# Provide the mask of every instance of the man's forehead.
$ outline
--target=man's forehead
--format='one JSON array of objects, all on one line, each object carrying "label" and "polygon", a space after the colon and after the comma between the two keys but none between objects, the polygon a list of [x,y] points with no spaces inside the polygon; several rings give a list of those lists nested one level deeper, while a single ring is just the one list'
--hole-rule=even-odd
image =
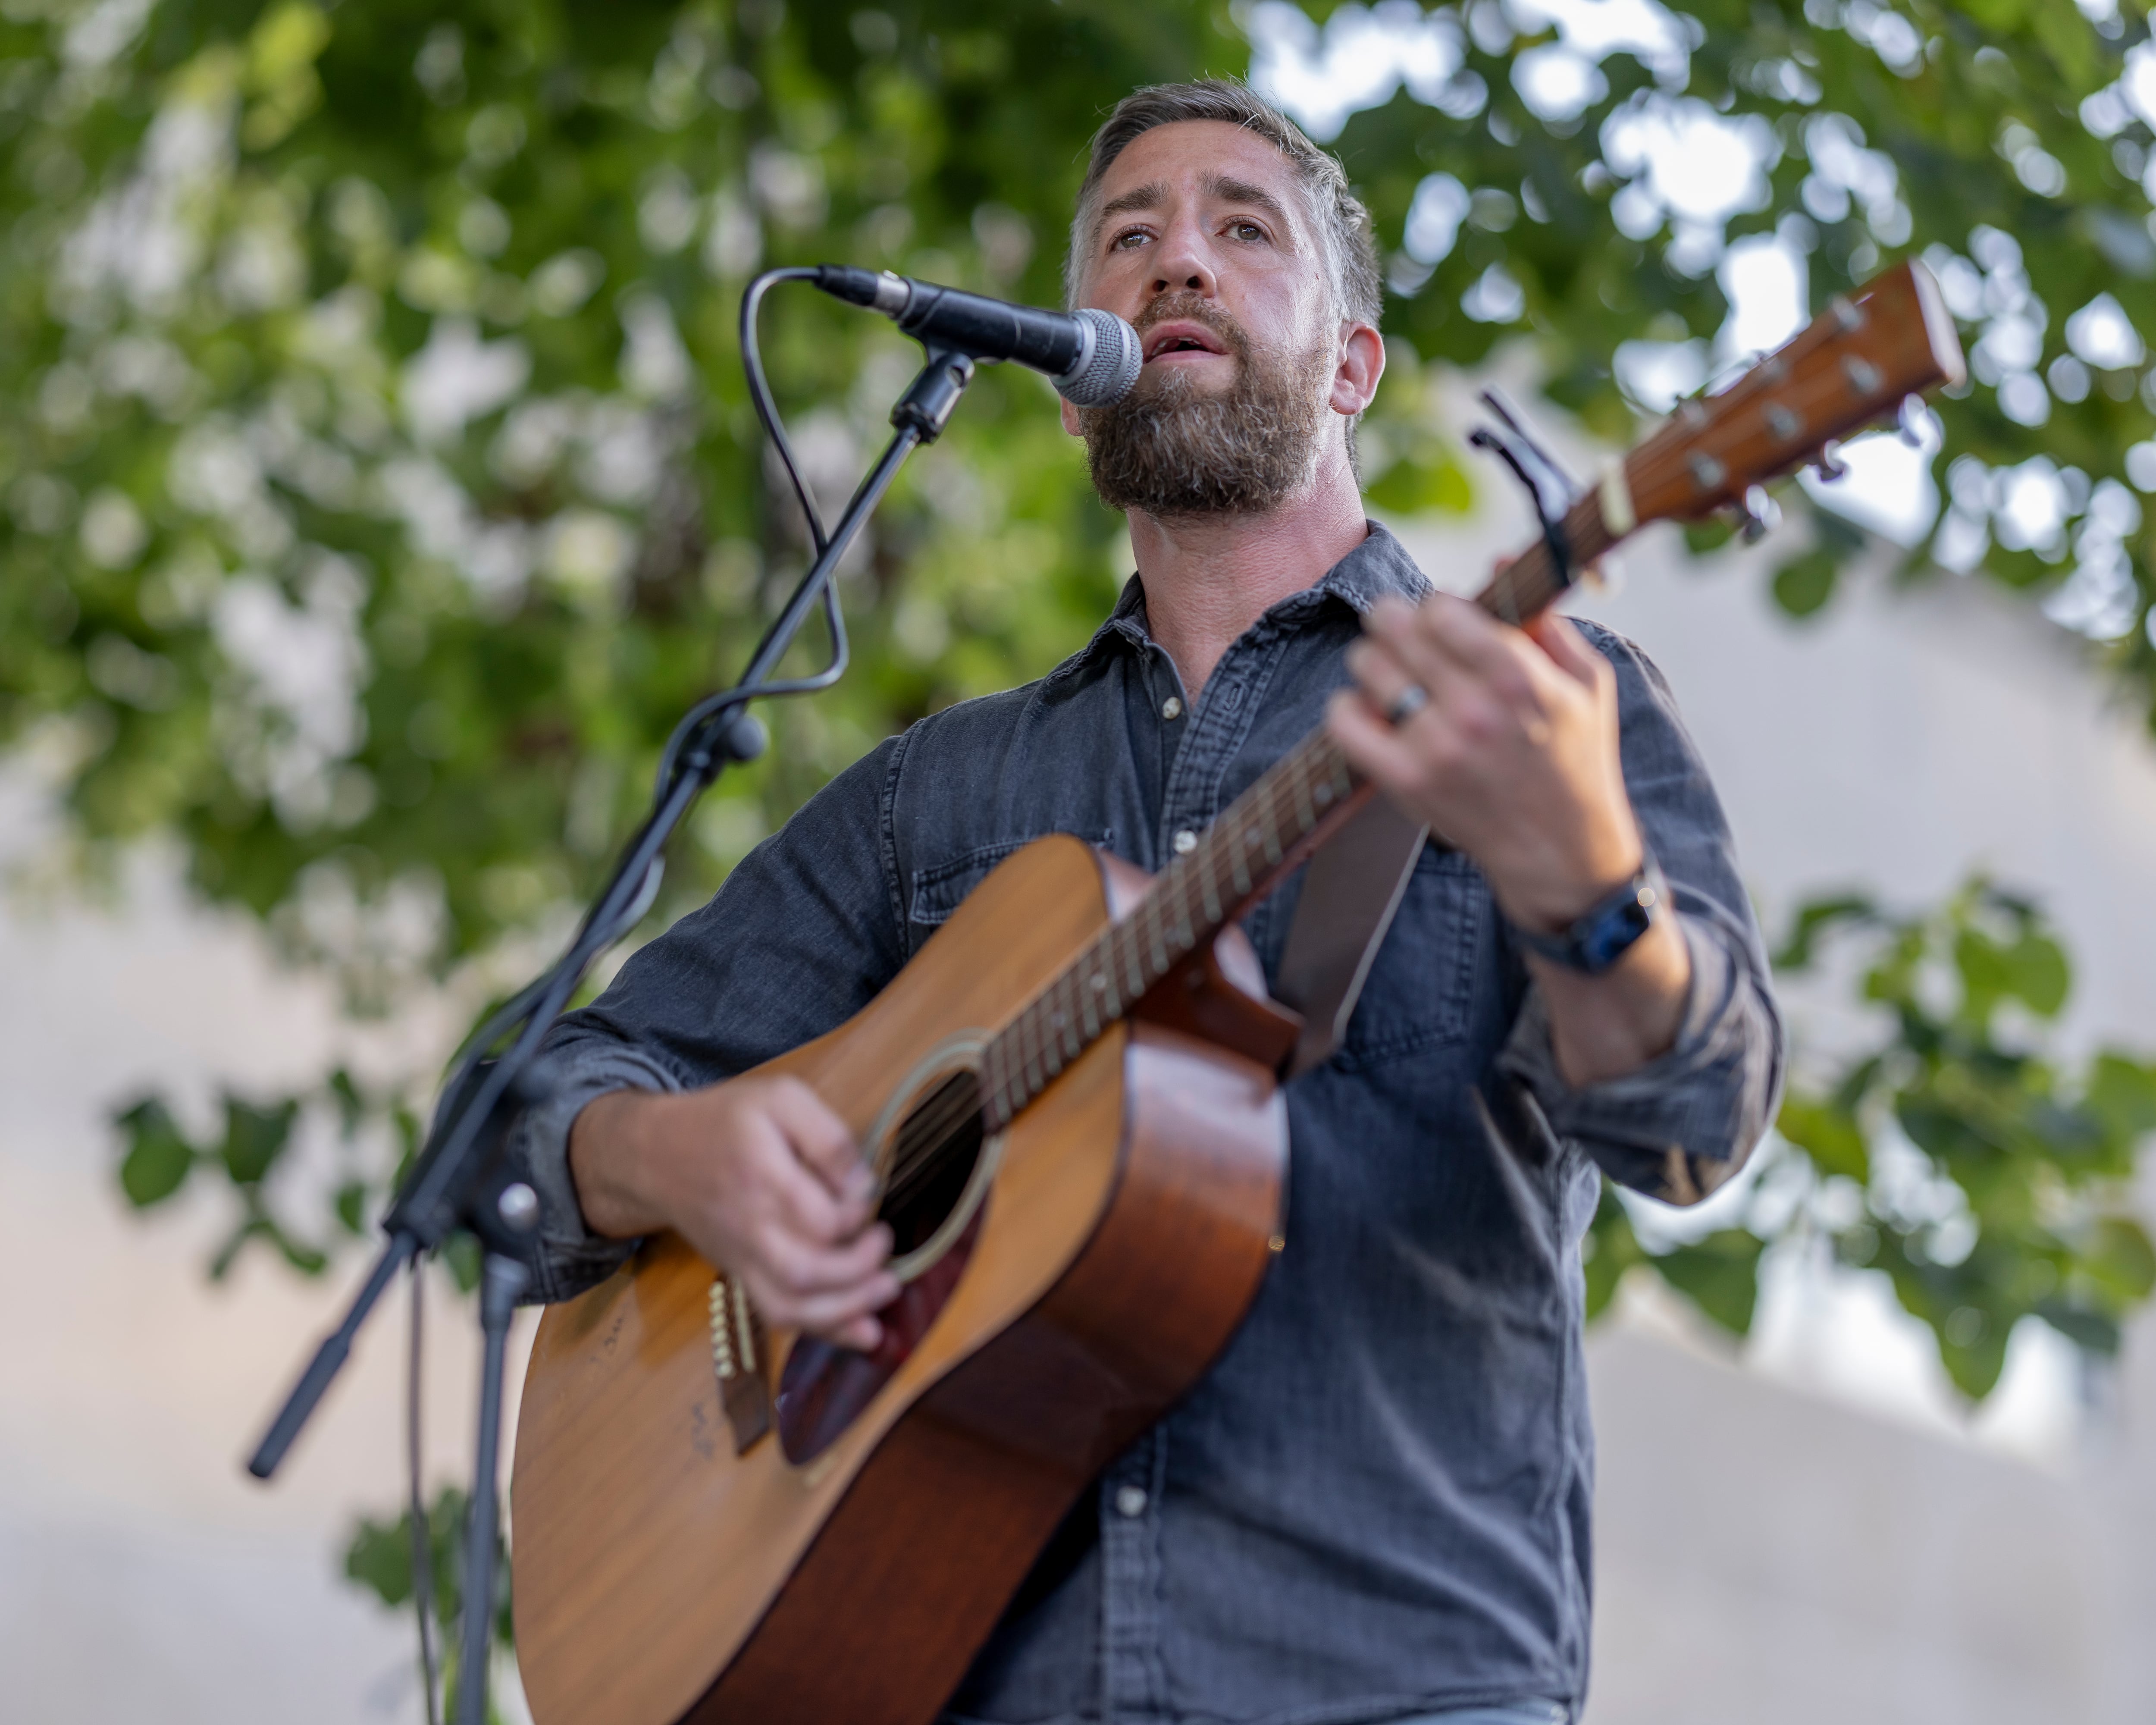
[{"label": "man's forehead", "polygon": [[1228,195],[1244,188],[1264,193],[1283,206],[1291,208],[1296,182],[1294,167],[1273,143],[1241,126],[1219,120],[1176,121],[1148,129],[1122,149],[1103,177],[1098,191],[1103,205],[1156,188],[1158,193],[1181,195],[1193,191]]}]

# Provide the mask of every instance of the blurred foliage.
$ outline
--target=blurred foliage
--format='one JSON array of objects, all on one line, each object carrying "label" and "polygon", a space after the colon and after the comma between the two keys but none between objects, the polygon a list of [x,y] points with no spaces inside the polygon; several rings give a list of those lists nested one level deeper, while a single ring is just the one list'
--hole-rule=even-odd
[{"label": "blurred foliage", "polygon": [[[149,1095],[114,1111],[123,1144],[117,1177],[130,1205],[145,1210],[175,1199],[199,1170],[228,1192],[237,1213],[229,1230],[208,1261],[209,1276],[220,1281],[250,1240],[273,1249],[290,1268],[311,1277],[324,1271],[336,1245],[358,1239],[417,1150],[419,1122],[397,1097],[363,1091],[347,1070],[333,1071],[316,1092],[260,1106],[228,1093],[221,1098],[222,1128],[199,1142],[183,1131],[161,1096]],[[312,1189],[294,1208],[316,1208],[326,1213],[316,1228],[303,1228],[273,1211],[267,1196],[270,1183],[311,1130],[330,1147],[328,1156],[314,1159]],[[474,1286],[467,1251],[451,1256],[464,1286]]]},{"label": "blurred foliage", "polygon": [[[462,1613],[465,1527],[470,1502],[465,1491],[445,1486],[427,1511],[425,1534],[432,1615],[444,1662],[441,1673],[445,1694],[454,1698],[457,1679],[459,1624]],[[346,1545],[344,1566],[346,1576],[393,1609],[414,1603],[416,1531],[408,1509],[394,1522],[363,1519]],[[514,1635],[511,1574],[506,1544],[497,1543],[492,1640],[497,1651],[513,1651]],[[490,1695],[490,1718],[502,1717],[495,1696]]]},{"label": "blurred foliage", "polygon": [[[1902,252],[1932,256],[1973,343],[1978,383],[1941,408],[1953,469],[1940,554],[2038,590],[2145,678],[2148,551],[2126,455],[2152,430],[2138,334],[2156,293],[2138,12],[2091,17],[2051,0],[1948,6],[1711,0],[1678,13],[1476,0],[1466,8],[1035,3],[527,5],[8,0],[0,31],[0,741],[44,735],[90,858],[144,833],[177,833],[199,889],[263,916],[291,955],[333,966],[357,1009],[388,1011],[409,988],[514,933],[554,928],[634,813],[672,716],[737,667],[763,608],[803,561],[800,526],[771,485],[737,363],[737,290],[760,264],[833,257],[1048,300],[1086,136],[1109,102],[1139,82],[1251,64],[1339,149],[1377,216],[1389,262],[1394,372],[1365,439],[1373,499],[1401,512],[1463,506],[1469,485],[1436,410],[1447,375],[1514,336],[1532,342],[1553,397],[1609,439],[1629,439],[1661,377],[1717,366],[1729,244],[1790,247],[1815,304]],[[1116,520],[1094,502],[1040,379],[992,371],[898,488],[845,582],[860,651],[844,686],[775,715],[779,746],[701,811],[655,915],[675,915],[832,771],[921,712],[1037,674],[1084,639],[1124,573]],[[770,306],[767,354],[824,494],[834,505],[875,446],[913,350],[879,321],[796,290]],[[1817,610],[1862,536],[1805,509],[1774,591],[1794,614]]]},{"label": "blurred foliage", "polygon": [[1594,1225],[1588,1265],[1590,1308],[1605,1306],[1626,1270],[1645,1264],[1732,1332],[1749,1329],[1761,1252],[1768,1243],[1820,1243],[1844,1266],[1886,1273],[1902,1306],[1934,1332],[1948,1373],[1966,1396],[1981,1399],[1996,1384],[2015,1325],[2035,1317],[2096,1355],[2117,1352],[2122,1319],[2156,1289],[2156,1249],[2133,1211],[2131,1183],[2138,1147],[2156,1125],[2156,1068],[2109,1050],[2070,1070],[2046,1057],[2041,1045],[2069,995],[2069,962],[2034,905],[1978,878],[1933,913],[1895,917],[1860,896],[1819,901],[1804,908],[1776,961],[1784,975],[1811,970],[1828,943],[1853,947],[1872,1034],[1818,1081],[1792,1085],[1745,1208],[1745,1224],[1656,1255],[1643,1250],[1624,1205],[1607,1193]]}]

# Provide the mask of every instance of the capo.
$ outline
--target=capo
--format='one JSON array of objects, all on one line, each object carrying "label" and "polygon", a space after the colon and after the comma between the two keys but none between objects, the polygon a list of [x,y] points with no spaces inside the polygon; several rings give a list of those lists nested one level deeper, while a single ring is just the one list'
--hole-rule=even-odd
[{"label": "capo", "polygon": [[1530,435],[1519,418],[1495,388],[1485,388],[1481,398],[1502,423],[1506,431],[1480,425],[1469,434],[1470,444],[1491,451],[1510,469],[1527,493],[1535,511],[1552,562],[1553,588],[1560,591],[1573,584],[1577,572],[1563,521],[1578,488],[1559,463]]}]

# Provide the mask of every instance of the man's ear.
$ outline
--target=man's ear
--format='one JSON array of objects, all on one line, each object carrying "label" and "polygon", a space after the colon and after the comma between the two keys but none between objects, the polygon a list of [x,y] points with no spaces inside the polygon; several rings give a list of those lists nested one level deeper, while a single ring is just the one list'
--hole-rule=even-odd
[{"label": "man's ear", "polygon": [[1364,322],[1348,324],[1343,334],[1341,353],[1329,398],[1329,405],[1337,413],[1350,417],[1365,411],[1373,398],[1384,368],[1385,353],[1383,339],[1376,329]]},{"label": "man's ear", "polygon": [[1077,408],[1066,398],[1060,400],[1060,418],[1062,425],[1066,433],[1075,437],[1082,435]]}]

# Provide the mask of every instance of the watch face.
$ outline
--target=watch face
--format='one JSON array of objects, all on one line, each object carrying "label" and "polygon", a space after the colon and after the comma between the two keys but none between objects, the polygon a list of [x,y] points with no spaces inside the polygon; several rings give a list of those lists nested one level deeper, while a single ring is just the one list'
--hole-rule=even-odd
[{"label": "watch face", "polygon": [[1650,911],[1637,894],[1613,906],[1578,935],[1578,948],[1582,968],[1591,973],[1599,973],[1612,965],[1646,930],[1650,923]]}]

